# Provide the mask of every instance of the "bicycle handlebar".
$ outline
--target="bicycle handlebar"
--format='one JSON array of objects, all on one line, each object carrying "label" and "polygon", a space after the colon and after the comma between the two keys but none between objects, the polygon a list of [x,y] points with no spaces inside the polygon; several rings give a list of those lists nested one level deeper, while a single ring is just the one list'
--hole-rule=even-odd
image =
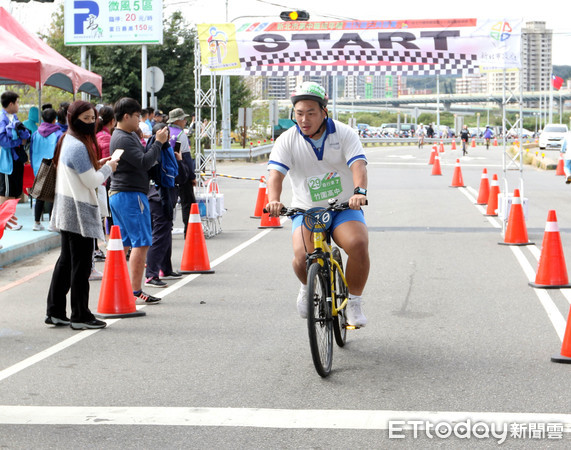
[{"label": "bicycle handlebar", "polygon": [[[283,207],[280,212],[280,215],[288,217],[297,214],[306,214],[307,210],[300,208]],[[340,204],[335,203],[325,208],[324,207],[324,211],[341,211],[349,209],[349,202],[345,202]],[[267,209],[263,207],[263,213],[268,213]],[[368,205],[368,200],[366,200],[365,205]]]}]

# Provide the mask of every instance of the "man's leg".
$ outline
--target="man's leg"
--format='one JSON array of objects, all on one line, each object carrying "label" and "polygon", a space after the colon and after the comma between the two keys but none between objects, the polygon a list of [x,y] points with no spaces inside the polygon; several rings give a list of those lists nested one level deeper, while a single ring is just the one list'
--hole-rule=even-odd
[{"label": "man's leg", "polygon": [[133,247],[131,251],[129,262],[129,269],[132,287],[133,291],[140,291],[142,288],[142,280],[145,269],[146,258],[149,246],[144,246],[142,247]]},{"label": "man's leg", "polygon": [[368,278],[370,264],[368,248],[368,233],[366,225],[357,221],[349,221],[341,224],[333,231],[333,239],[348,255],[345,273],[349,288],[350,293],[356,296],[361,296]]},{"label": "man's leg", "polygon": [[305,226],[301,225],[294,230],[292,237],[292,242],[294,254],[292,265],[294,272],[303,285],[307,284],[306,254],[314,251],[312,234]]}]

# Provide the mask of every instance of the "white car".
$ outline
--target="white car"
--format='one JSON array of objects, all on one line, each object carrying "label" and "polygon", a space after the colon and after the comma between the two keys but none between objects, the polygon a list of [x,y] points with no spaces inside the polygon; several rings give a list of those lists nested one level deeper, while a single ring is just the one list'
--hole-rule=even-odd
[{"label": "white car", "polygon": [[565,135],[568,131],[567,125],[563,124],[547,124],[544,128],[540,135],[539,140],[539,145],[540,149],[561,149],[562,142]]}]

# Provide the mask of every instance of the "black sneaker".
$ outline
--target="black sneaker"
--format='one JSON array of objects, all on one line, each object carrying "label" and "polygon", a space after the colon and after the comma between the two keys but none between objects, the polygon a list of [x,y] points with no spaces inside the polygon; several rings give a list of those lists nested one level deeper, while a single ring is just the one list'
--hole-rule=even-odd
[{"label": "black sneaker", "polygon": [[52,316],[46,316],[45,321],[46,324],[58,326],[68,326],[70,325],[70,321],[71,320],[66,317],[62,319]]},{"label": "black sneaker", "polygon": [[97,320],[99,319],[94,319],[94,320],[82,323],[71,322],[71,328],[75,330],[96,329],[105,328],[107,324],[103,321]]},{"label": "black sneaker", "polygon": [[106,257],[104,253],[100,250],[95,250],[94,255],[95,262],[96,261],[105,261]]},{"label": "black sneaker", "polygon": [[152,296],[141,291],[138,295],[135,295],[135,300],[138,300],[143,302],[146,304],[154,304],[158,303],[163,299],[156,297]]},{"label": "black sneaker", "polygon": [[174,271],[168,274],[163,274],[162,273],[161,278],[166,279],[179,279],[183,277],[183,275],[177,272]]},{"label": "black sneaker", "polygon": [[157,277],[153,277],[151,278],[147,278],[145,282],[145,286],[150,287],[160,288],[164,288],[168,286],[167,283],[164,282]]}]

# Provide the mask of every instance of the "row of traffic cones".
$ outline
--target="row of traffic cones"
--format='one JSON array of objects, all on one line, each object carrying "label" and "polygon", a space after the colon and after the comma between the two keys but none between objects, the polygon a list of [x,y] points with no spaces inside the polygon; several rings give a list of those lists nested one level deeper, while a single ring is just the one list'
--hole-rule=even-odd
[{"label": "row of traffic cones", "polygon": [[[119,226],[115,225],[111,229],[110,237],[107,247],[107,254],[101,286],[97,311],[97,315],[103,318],[124,318],[144,316],[146,312],[137,310],[136,303],[131,284]],[[185,274],[196,273],[206,274],[214,273],[210,266],[199,210],[198,203],[192,203],[191,208],[181,263],[180,272]]]},{"label": "row of traffic cones", "polygon": [[[565,260],[555,211],[551,210],[548,215],[535,282],[528,283],[535,288],[545,288],[549,289],[570,288]],[[521,197],[519,189],[515,189],[510,208],[508,222],[503,242],[498,244],[520,246],[534,244],[529,241]],[[498,198],[500,193],[498,177],[495,173],[490,186],[487,171],[484,167],[481,178],[478,196],[476,204],[481,205],[487,205],[485,216],[497,216],[498,204]],[[560,354],[552,356],[551,361],[562,363],[571,363],[571,308],[570,310],[562,347]],[[451,187],[464,187],[464,183],[459,160],[457,159]],[[433,149],[433,175],[441,175],[438,152]]]}]

